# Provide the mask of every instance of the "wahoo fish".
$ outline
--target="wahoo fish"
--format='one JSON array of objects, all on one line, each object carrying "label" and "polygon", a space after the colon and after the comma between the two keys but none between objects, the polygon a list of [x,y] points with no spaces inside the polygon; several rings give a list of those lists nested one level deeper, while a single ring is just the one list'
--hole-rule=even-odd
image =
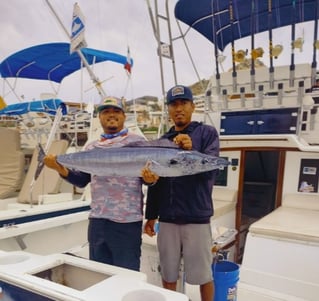
[{"label": "wahoo fish", "polygon": [[212,156],[195,151],[189,151],[183,150],[170,140],[164,139],[149,141],[139,141],[120,147],[100,148],[61,155],[57,155],[57,162],[65,167],[100,176],[119,176],[140,177],[141,170],[147,163],[150,170],[161,177],[176,177],[196,174],[216,169],[220,169],[230,164],[226,159]]}]

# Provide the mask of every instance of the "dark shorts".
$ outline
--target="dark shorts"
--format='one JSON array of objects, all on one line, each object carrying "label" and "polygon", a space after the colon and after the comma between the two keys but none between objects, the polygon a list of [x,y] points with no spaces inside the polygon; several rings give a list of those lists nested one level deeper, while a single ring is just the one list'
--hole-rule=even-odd
[{"label": "dark shorts", "polygon": [[212,244],[212,236],[210,224],[186,224],[184,225],[160,222],[158,237],[158,246],[160,257],[161,274],[163,279],[168,282],[176,282],[179,276],[182,257],[186,282],[192,284],[201,285],[211,281],[212,279],[212,272],[211,267],[213,259],[211,250]]},{"label": "dark shorts", "polygon": [[96,261],[117,266],[139,271],[140,267],[141,248],[142,238],[142,221],[127,223],[119,223],[104,219],[98,219],[94,218],[89,220],[88,235],[90,259]]}]

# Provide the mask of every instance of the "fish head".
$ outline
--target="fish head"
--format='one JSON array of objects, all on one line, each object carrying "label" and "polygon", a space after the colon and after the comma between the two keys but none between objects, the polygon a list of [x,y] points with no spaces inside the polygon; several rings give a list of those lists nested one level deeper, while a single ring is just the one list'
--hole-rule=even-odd
[{"label": "fish head", "polygon": [[188,175],[193,174],[209,171],[216,169],[222,169],[230,163],[226,159],[212,156],[195,151],[183,151],[178,153],[176,157],[172,158],[170,161],[170,166],[173,168],[179,168],[184,175]]},{"label": "fish head", "polygon": [[183,176],[192,175],[217,169],[221,169],[230,163],[225,159],[208,155],[195,151],[178,151],[164,162],[150,161],[149,167],[151,171],[162,177],[176,177]]},{"label": "fish head", "polygon": [[223,158],[215,157],[208,155],[195,151],[180,151],[177,155],[170,159],[168,166],[172,169],[178,170],[183,175],[189,175],[209,171],[216,169],[220,169],[229,164],[229,162]]},{"label": "fish head", "polygon": [[195,165],[198,160],[191,152],[187,151],[180,151],[171,156],[166,158],[166,160],[160,162],[158,161],[152,160],[147,163],[149,163],[148,167],[149,167],[151,171],[162,177],[176,177],[188,175],[195,174],[197,169],[194,169]]}]

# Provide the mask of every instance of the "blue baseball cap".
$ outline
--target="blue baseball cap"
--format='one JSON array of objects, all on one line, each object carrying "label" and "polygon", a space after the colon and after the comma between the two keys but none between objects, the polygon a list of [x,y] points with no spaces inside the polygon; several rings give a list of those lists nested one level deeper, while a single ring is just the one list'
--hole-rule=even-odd
[{"label": "blue baseball cap", "polygon": [[122,100],[116,97],[112,96],[107,96],[109,97],[104,98],[104,100],[99,104],[97,108],[97,112],[100,112],[109,107],[119,108],[120,109],[124,112],[124,109]]},{"label": "blue baseball cap", "polygon": [[169,104],[175,101],[176,100],[181,99],[193,101],[193,95],[191,89],[185,86],[179,85],[175,85],[177,86],[172,87],[167,93],[166,103]]}]

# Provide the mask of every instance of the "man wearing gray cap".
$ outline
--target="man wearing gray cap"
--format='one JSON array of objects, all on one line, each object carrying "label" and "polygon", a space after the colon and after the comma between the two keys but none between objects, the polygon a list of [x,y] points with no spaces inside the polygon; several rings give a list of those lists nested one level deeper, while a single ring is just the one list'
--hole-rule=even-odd
[{"label": "man wearing gray cap", "polygon": [[[47,155],[44,160],[45,165],[57,171],[65,180],[78,187],[84,187],[91,182],[91,193],[92,197],[91,208],[89,216],[88,238],[89,244],[89,255],[91,260],[126,268],[138,271],[140,267],[141,245],[143,210],[143,201],[142,184],[145,183],[153,183],[155,179],[152,175],[144,177],[144,182],[140,177],[100,176],[74,170],[70,170],[56,162],[56,155]],[[129,131],[124,125],[126,117],[124,110],[122,101],[118,98],[114,97],[106,97],[97,108],[100,122],[103,132],[98,140],[89,143],[84,150],[89,150],[97,148],[120,147],[136,141],[144,140],[143,137]]]},{"label": "man wearing gray cap", "polygon": [[[157,239],[160,261],[161,273],[163,286],[168,289],[176,290],[177,283],[182,257],[184,263],[185,281],[191,284],[200,286],[201,301],[213,301],[214,291],[211,268],[212,262],[212,238],[210,220],[213,214],[212,191],[217,170],[194,175],[177,177],[160,177],[156,184],[148,188],[146,207],[146,223],[144,229],[147,234],[151,236],[156,234],[154,227],[156,220],[159,219],[159,229]],[[191,120],[194,109],[193,96],[190,88],[180,85],[176,85],[167,92],[167,103],[169,115],[174,124],[162,137],[172,140],[182,148],[188,150],[194,150],[214,156],[219,156],[219,140],[217,131],[214,127],[197,122]],[[143,171],[143,175],[148,175],[147,171]]]}]

